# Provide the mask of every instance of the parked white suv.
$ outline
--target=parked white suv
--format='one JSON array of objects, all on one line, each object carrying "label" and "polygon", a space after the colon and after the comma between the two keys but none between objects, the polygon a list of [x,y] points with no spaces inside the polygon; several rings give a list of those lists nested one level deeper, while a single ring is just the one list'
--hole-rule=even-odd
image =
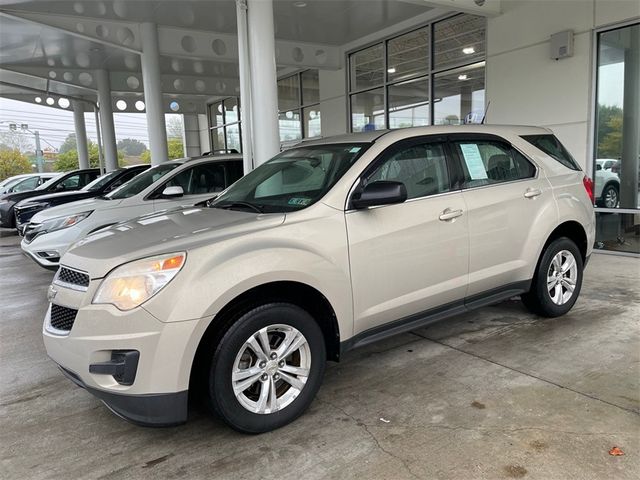
[{"label": "parked white suv", "polygon": [[22,250],[40,265],[50,269],[57,269],[60,258],[72,244],[86,235],[110,225],[146,214],[176,207],[193,205],[203,200],[211,198],[242,176],[242,157],[238,155],[224,155],[181,159],[168,162],[150,169],[105,196],[68,203],[41,211],[32,217],[29,223],[24,229],[24,238],[21,243]]},{"label": "parked white suv", "polygon": [[578,299],[584,267],[592,251],[595,229],[591,182],[548,129],[473,125],[370,132],[307,142],[281,153],[236,182],[206,208],[189,208],[133,220],[84,238],[66,253],[48,294],[52,302],[44,322],[44,340],[48,354],[69,378],[104,401],[116,414],[141,424],[172,425],[187,420],[187,397],[202,395],[213,411],[235,429],[245,432],[266,432],[291,422],[309,406],[321,383],[326,360],[338,360],[344,351],[518,294],[532,311],[548,317],[567,313]]},{"label": "parked white suv", "polygon": [[614,172],[612,167],[616,164],[617,160],[603,159],[596,159],[595,188],[594,192],[596,205],[605,208],[616,208],[619,204],[620,180],[618,173]]}]

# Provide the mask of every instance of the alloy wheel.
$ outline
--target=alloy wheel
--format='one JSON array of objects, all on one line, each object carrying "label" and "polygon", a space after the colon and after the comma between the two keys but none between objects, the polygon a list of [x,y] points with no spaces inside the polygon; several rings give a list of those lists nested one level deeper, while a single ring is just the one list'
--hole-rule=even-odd
[{"label": "alloy wheel", "polygon": [[311,351],[308,341],[300,331],[290,325],[274,324],[263,328],[251,335],[244,343],[237,354],[233,365],[232,376],[232,387],[238,401],[248,411],[258,414],[270,414],[286,408],[298,397],[304,388],[310,373],[311,361]]},{"label": "alloy wheel", "polygon": [[567,250],[562,250],[554,256],[549,267],[547,275],[547,289],[552,301],[557,305],[563,305],[567,303],[573,295],[575,289],[578,276],[578,272],[576,260],[572,253]]}]

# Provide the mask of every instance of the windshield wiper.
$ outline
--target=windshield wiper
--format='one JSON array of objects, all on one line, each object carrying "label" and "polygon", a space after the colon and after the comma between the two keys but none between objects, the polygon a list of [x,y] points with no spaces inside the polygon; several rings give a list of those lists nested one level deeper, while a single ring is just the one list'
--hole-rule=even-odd
[{"label": "windshield wiper", "polygon": [[213,205],[214,208],[231,209],[239,207],[244,208],[248,208],[258,213],[263,213],[263,208],[257,205],[253,204],[249,202],[241,201],[232,201],[228,203],[220,205]]}]

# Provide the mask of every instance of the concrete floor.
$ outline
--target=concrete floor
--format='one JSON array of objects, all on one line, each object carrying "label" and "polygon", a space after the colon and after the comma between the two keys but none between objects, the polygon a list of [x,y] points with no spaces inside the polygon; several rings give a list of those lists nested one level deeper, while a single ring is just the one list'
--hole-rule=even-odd
[{"label": "concrete floor", "polygon": [[[640,466],[640,260],[595,254],[588,267],[581,297],[570,314],[558,319],[539,319],[525,311],[518,301],[509,301],[350,353],[341,363],[329,366],[321,392],[309,411],[295,423],[270,434],[244,437],[199,410],[192,410],[188,424],[167,430],[135,427],[112,415],[100,402],[64,378],[46,356],[41,339],[41,325],[46,306],[45,291],[53,276],[21,255],[16,237],[0,237],[0,374],[0,479],[88,478],[343,479],[477,478],[576,479],[636,479]],[[618,458],[607,453],[615,445],[626,453]]]}]

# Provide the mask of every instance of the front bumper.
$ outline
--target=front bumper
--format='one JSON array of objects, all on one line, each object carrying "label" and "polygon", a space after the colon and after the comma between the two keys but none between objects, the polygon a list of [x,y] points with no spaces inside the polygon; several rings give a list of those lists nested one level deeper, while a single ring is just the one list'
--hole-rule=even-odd
[{"label": "front bumper", "polygon": [[21,247],[22,251],[44,268],[54,269],[58,267],[60,259],[70,246],[82,236],[82,230],[76,226],[58,230],[51,232],[42,233],[32,238],[27,231],[21,242]]},{"label": "front bumper", "polygon": [[[198,327],[199,320],[165,323],[158,320],[141,307],[128,312],[122,312],[110,305],[86,305],[78,310],[70,331],[61,331],[51,327],[51,307],[47,312],[43,327],[43,337],[47,353],[68,378],[100,399],[116,414],[137,424],[151,426],[166,426],[184,423],[187,418],[187,403],[190,372],[194,351],[195,331]],[[139,355],[133,378],[124,381],[94,366],[109,363],[114,353],[122,351],[138,351]],[[80,298],[91,298],[93,292],[75,292],[57,286],[58,292],[54,301],[58,305],[77,305]]]}]

